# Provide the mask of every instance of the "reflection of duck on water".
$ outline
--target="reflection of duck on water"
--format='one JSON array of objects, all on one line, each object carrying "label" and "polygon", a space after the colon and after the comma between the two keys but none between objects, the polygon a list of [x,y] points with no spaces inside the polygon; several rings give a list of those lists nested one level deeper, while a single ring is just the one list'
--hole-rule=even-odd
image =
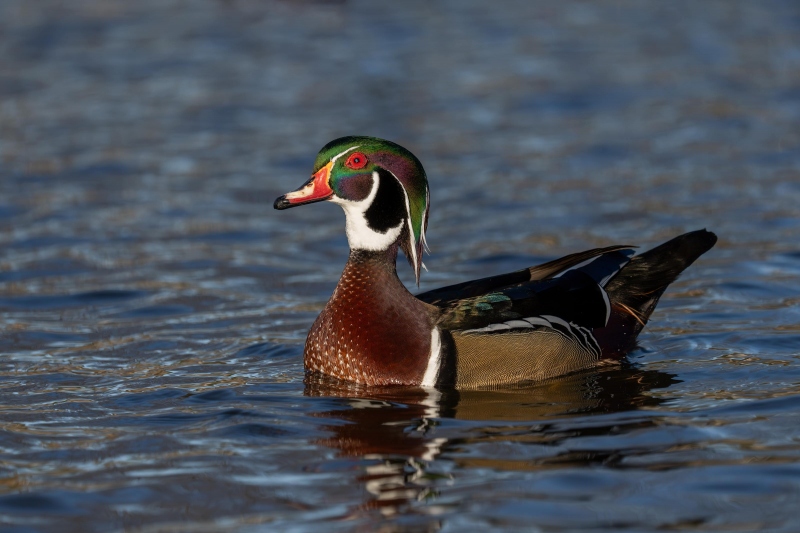
[{"label": "reflection of duck on water", "polygon": [[307,378],[305,395],[342,397],[341,408],[315,413],[316,417],[331,419],[331,423],[320,426],[331,435],[316,441],[335,450],[340,457],[357,458],[363,462],[363,473],[356,477],[371,496],[353,513],[375,508],[387,517],[420,500],[435,500],[446,484],[441,481],[448,478],[447,469],[436,468],[436,460],[451,452],[455,463],[463,468],[524,469],[536,470],[558,464],[591,464],[605,461],[622,451],[565,451],[543,456],[537,459],[508,457],[465,457],[457,453],[463,445],[517,443],[556,446],[565,439],[589,435],[618,434],[651,423],[643,418],[602,420],[589,426],[570,425],[573,415],[615,413],[658,404],[664,400],[647,394],[651,389],[665,388],[676,382],[672,374],[624,366],[587,371],[525,387],[498,390],[438,391],[401,387],[365,387],[323,376],[311,375]]}]

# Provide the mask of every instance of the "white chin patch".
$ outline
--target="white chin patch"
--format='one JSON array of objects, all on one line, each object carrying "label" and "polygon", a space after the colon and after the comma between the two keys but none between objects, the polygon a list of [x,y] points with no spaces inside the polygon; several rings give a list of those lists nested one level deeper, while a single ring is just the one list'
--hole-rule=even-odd
[{"label": "white chin patch", "polygon": [[401,221],[397,226],[388,230],[384,233],[377,232],[368,226],[365,214],[377,195],[379,184],[379,177],[376,171],[372,173],[372,185],[369,195],[363,200],[356,202],[340,198],[334,195],[329,201],[342,206],[346,215],[346,232],[351,250],[361,249],[359,250],[378,251],[388,249],[399,237],[405,221]]}]

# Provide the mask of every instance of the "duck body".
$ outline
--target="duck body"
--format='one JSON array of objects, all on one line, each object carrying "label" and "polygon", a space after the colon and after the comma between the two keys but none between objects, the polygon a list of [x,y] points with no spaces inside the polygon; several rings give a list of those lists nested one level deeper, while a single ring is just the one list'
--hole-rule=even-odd
[{"label": "duck body", "polygon": [[542,380],[591,367],[620,358],[635,346],[636,339],[667,286],[698,257],[713,246],[717,237],[705,229],[685,234],[635,257],[631,246],[614,246],[581,252],[534,267],[446,287],[413,296],[396,276],[397,250],[403,250],[419,281],[429,207],[428,182],[418,158],[394,143],[370,137],[346,137],[330,142],[319,153],[311,179],[301,188],[275,200],[276,210],[326,200],[342,205],[347,216],[346,230],[351,250],[346,266],[330,300],[314,323],[307,338],[303,360],[307,371],[367,385],[404,385],[428,387],[482,388]]}]

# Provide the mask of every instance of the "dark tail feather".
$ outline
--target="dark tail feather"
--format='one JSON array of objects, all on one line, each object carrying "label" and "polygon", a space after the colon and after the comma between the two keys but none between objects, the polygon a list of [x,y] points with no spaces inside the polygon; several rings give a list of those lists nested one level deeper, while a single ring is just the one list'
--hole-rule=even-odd
[{"label": "dark tail feather", "polygon": [[604,354],[611,356],[627,352],[634,346],[636,337],[647,322],[666,288],[690,265],[700,256],[711,248],[718,241],[715,234],[705,230],[699,230],[681,235],[642,254],[636,256],[614,277],[605,286],[613,308],[609,322],[605,328],[594,329],[594,334],[603,349]]}]

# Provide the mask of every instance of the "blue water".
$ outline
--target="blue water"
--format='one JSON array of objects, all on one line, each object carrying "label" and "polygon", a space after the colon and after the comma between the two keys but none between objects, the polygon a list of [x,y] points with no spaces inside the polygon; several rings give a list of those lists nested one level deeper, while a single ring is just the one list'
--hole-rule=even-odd
[{"label": "blue water", "polygon": [[[626,2],[405,2],[107,1],[4,0],[0,10],[0,531],[529,531],[800,530],[800,41],[800,4],[788,1]],[[465,392],[344,387],[321,380],[304,382],[301,343],[338,279],[348,251],[339,207],[322,204],[276,213],[271,202],[306,181],[318,148],[344,134],[376,135],[411,148],[425,166],[433,189],[428,256],[420,290],[516,269],[590,247],[618,244],[654,245],[685,231],[706,227],[720,235],[719,243],[670,288],[626,363],[519,389]],[[399,274],[410,286],[412,274],[403,261]]]}]

